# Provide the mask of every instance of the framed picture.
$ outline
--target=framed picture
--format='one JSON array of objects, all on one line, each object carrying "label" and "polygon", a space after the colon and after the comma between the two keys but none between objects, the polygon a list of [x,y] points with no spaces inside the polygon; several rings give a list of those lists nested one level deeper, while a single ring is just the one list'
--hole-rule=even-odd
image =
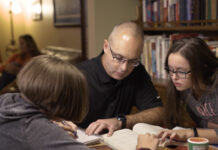
[{"label": "framed picture", "polygon": [[81,11],[80,0],[53,0],[54,6],[54,26],[58,27],[65,26],[80,26],[81,22]]}]

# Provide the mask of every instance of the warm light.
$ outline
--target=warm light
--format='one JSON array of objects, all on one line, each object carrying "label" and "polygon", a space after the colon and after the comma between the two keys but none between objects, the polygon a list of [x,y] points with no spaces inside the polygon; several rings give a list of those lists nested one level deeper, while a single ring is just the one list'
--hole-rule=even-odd
[{"label": "warm light", "polygon": [[12,12],[16,14],[20,13],[21,11],[21,9],[19,5],[17,4],[13,4],[12,7]]},{"label": "warm light", "polygon": [[41,5],[40,4],[36,4],[34,5],[32,11],[33,9],[33,13],[40,14],[41,12]]},{"label": "warm light", "polygon": [[10,0],[11,5],[12,3],[11,10],[14,14],[17,14],[21,12],[21,8],[19,4],[16,0]]},{"label": "warm light", "polygon": [[41,0],[33,0],[32,3],[32,8],[31,6],[32,10],[32,16],[33,20],[41,20],[42,18],[42,9]]}]

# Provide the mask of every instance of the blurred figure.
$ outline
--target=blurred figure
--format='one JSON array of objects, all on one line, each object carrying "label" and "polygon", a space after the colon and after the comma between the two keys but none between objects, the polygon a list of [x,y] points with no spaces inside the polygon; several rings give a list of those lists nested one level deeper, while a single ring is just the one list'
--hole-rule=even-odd
[{"label": "blurred figure", "polygon": [[20,70],[31,58],[40,54],[40,52],[32,36],[27,34],[19,37],[19,42],[20,52],[15,54],[10,57],[9,58],[4,64],[0,66],[0,71],[2,75],[0,79],[0,90],[2,89],[16,78],[16,76]]}]

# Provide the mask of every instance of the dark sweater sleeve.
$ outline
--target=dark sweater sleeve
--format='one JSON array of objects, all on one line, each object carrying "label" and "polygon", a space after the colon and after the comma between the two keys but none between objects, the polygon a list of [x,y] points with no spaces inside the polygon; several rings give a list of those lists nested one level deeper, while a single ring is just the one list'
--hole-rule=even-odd
[{"label": "dark sweater sleeve", "polygon": [[39,150],[37,149],[44,150],[74,150],[72,149],[81,150],[90,150],[88,147],[83,144],[78,142],[71,137],[68,133],[61,128],[51,122],[45,118],[45,119],[40,118],[39,120],[35,119],[29,123],[27,124],[26,133],[27,137],[26,141],[27,141],[30,148],[29,149]]}]

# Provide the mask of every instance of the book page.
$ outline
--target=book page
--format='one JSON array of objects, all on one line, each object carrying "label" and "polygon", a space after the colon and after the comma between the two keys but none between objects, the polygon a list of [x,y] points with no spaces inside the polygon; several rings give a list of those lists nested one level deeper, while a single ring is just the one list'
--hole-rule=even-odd
[{"label": "book page", "polygon": [[[127,129],[122,129],[114,132],[114,134],[110,137],[107,136],[107,134],[102,135],[102,137],[105,143],[112,147],[113,149],[120,150],[135,150],[136,148],[138,135],[140,134],[144,134],[148,133],[153,134],[157,134],[163,130],[164,128],[157,126],[144,123],[139,123],[135,125],[134,124],[133,130]],[[171,141],[168,139],[163,143],[158,145],[160,146],[158,147],[165,147],[169,145],[185,146],[187,144],[182,142]]]},{"label": "book page", "polygon": [[77,133],[78,138],[76,139],[77,141],[85,144],[89,144],[94,143],[100,141],[101,137],[96,135],[94,135],[88,136],[83,129],[79,129],[78,128]]},{"label": "book page", "polygon": [[180,130],[189,129],[191,128],[186,128],[178,126],[175,127],[171,130]]},{"label": "book page", "polygon": [[[138,134],[144,134],[148,133],[157,135],[158,134],[163,130],[165,129],[159,126],[152,125],[144,123],[136,123],[138,124],[134,125],[133,130],[135,132]],[[162,143],[158,145],[161,147],[166,147],[168,145],[173,145],[186,146],[187,144],[183,142],[171,141],[168,139],[167,139]],[[176,127],[172,129],[175,130],[177,130],[186,129],[181,127]]]},{"label": "book page", "polygon": [[107,136],[107,134],[105,134],[102,136],[105,143],[106,143],[114,149],[117,150],[135,150],[136,148],[138,134],[129,129],[124,129],[116,131],[115,131],[113,135],[110,137]]},{"label": "book page", "polygon": [[163,128],[159,126],[152,125],[145,123],[138,123],[133,126],[133,131],[139,134],[147,134],[145,133],[155,134],[155,135],[161,132],[164,128]]}]

